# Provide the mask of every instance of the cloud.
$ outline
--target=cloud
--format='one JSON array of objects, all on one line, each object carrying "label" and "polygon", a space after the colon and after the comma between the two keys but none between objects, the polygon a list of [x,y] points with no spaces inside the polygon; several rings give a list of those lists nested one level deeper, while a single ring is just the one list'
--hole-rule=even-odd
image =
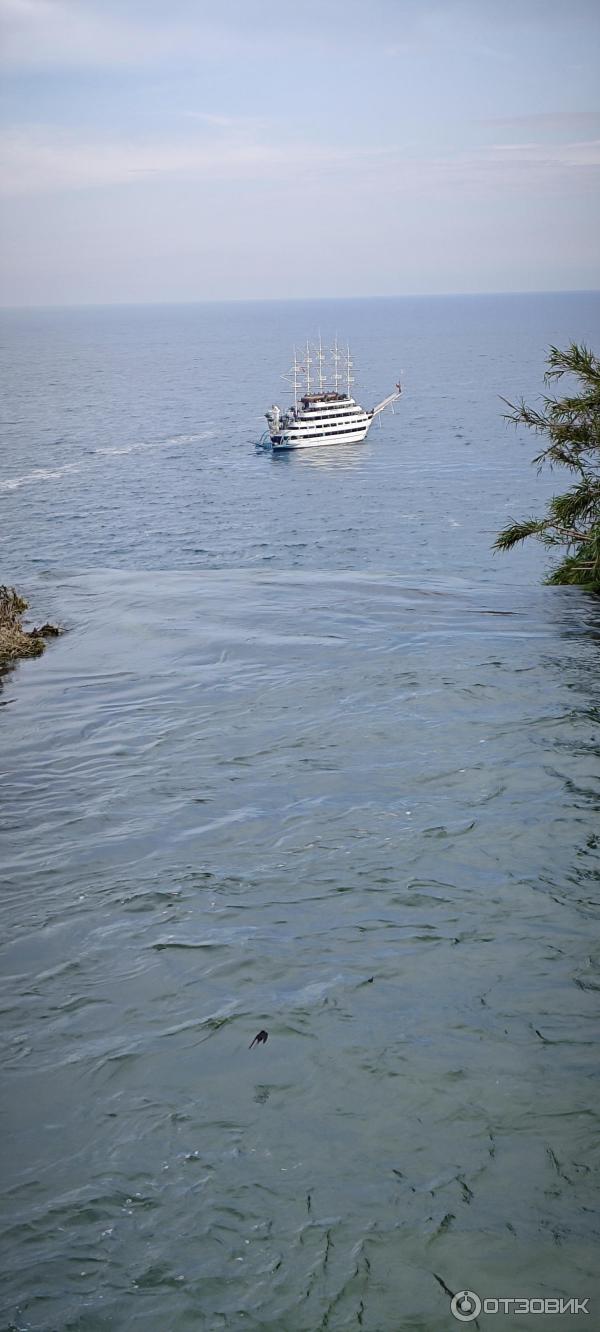
[{"label": "cloud", "polygon": [[[293,43],[296,53],[302,49],[321,51],[326,32],[335,42],[338,52],[358,42],[381,45],[381,35],[388,31],[388,0],[375,0],[367,19],[362,0],[313,0],[304,0],[302,5],[281,4],[281,0],[220,0],[217,6],[206,0],[177,0],[169,5],[162,0],[91,0],[0,0],[1,64],[13,70],[62,68],[66,70],[109,67],[131,68],[215,58],[229,61],[235,52],[266,60],[278,42]],[[418,29],[418,0],[405,0],[404,29]]]},{"label": "cloud", "polygon": [[2,30],[2,60],[5,65],[24,66],[51,65],[56,64],[77,65],[90,63],[97,64],[107,59],[113,62],[126,59],[131,48],[131,31],[127,32],[127,25],[98,17],[92,11],[70,4],[64,0],[0,0],[0,19]]},{"label": "cloud", "polygon": [[356,146],[298,141],[274,141],[259,122],[201,113],[197,130],[177,137],[91,137],[74,130],[41,126],[8,128],[0,133],[0,193],[5,197],[92,190],[115,185],[130,185],[151,179],[196,181],[263,182],[276,189],[300,184],[345,191],[345,178],[352,182],[351,188],[407,190],[417,187],[424,190],[486,180],[522,186],[525,172],[551,182],[576,169],[594,172],[600,165],[600,139],[563,143],[495,143],[479,149],[429,156],[410,156],[398,146]]},{"label": "cloud", "polygon": [[76,132],[44,127],[8,129],[0,133],[0,157],[2,164],[0,191],[6,197],[92,189],[138,181],[155,177],[203,180],[265,180],[273,183],[306,173],[331,175],[337,171],[368,171],[370,165],[393,156],[393,151],[378,147],[356,148],[303,143],[275,143],[257,138],[239,127],[240,122],[232,121],[230,128],[218,117],[215,125],[207,115],[205,132],[178,138],[133,138],[113,139],[87,138]]},{"label": "cloud", "polygon": [[487,118],[479,121],[480,125],[499,130],[535,136],[539,139],[540,135],[553,138],[567,136],[571,138],[582,136],[593,138],[600,134],[600,112],[592,111],[580,111],[576,112],[547,112],[516,116]]},{"label": "cloud", "polygon": [[489,124],[512,125],[517,127],[525,125],[534,127],[545,126],[554,129],[560,129],[566,126],[574,128],[580,125],[587,129],[600,128],[600,111],[589,111],[551,112],[543,112],[525,115],[500,118],[491,118],[484,122]]},{"label": "cloud", "polygon": [[340,176],[359,177],[363,190],[389,183],[399,190],[419,182],[423,188],[485,178],[522,184],[525,170],[550,180],[569,170],[595,170],[600,164],[600,138],[576,139],[567,142],[533,139],[523,142],[498,142],[468,149],[448,149],[444,154],[411,154],[398,146],[339,144],[277,138],[275,127],[254,117],[228,116],[207,111],[184,116],[192,125],[178,135],[131,135],[113,138],[57,126],[18,126],[0,131],[0,192],[4,197],[87,190],[157,178],[203,181],[266,181],[277,187],[300,179],[340,188]]},{"label": "cloud", "polygon": [[489,160],[515,164],[520,163],[527,166],[594,167],[600,167],[600,139],[586,140],[558,144],[534,142],[513,144],[495,144],[489,148]]},{"label": "cloud", "polygon": [[0,0],[1,62],[10,68],[76,68],[111,66],[129,66],[163,61],[176,54],[183,54],[199,44],[202,38],[202,24],[197,22],[189,25],[173,22],[172,13],[167,9],[167,22],[131,21],[127,17],[94,7],[84,0],[9,0]]}]

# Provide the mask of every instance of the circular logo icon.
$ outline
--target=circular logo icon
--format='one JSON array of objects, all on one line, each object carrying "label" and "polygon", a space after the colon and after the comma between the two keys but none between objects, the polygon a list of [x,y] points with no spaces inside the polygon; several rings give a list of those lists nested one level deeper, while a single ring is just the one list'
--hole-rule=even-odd
[{"label": "circular logo icon", "polygon": [[451,1312],[456,1319],[463,1322],[468,1322],[478,1317],[482,1307],[482,1302],[476,1293],[468,1290],[464,1290],[457,1293],[453,1298],[451,1302]]}]

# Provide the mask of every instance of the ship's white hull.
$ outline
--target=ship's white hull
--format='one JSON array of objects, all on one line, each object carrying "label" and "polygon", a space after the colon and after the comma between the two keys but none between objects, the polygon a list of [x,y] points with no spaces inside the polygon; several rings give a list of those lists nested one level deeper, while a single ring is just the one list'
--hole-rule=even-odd
[{"label": "ship's white hull", "polygon": [[[336,359],[335,388],[324,389],[322,382],[322,351],[319,343],[319,391],[311,393],[307,383],[307,390],[298,400],[298,375],[301,369],[295,358],[293,370],[294,405],[283,413],[276,403],[265,413],[271,449],[276,452],[286,452],[302,448],[328,447],[360,443],[366,438],[372,421],[387,405],[391,405],[400,396],[400,386],[382,402],[368,412],[350,395],[351,365],[348,352],[348,393],[341,393],[338,388],[339,376]],[[307,364],[310,365],[310,350],[307,345]],[[334,356],[338,357],[337,344]]]},{"label": "ship's white hull", "polygon": [[300,431],[271,438],[272,447],[274,451],[289,451],[301,448],[310,448],[343,444],[353,444],[363,442],[367,435],[373,418],[367,417],[359,430],[355,427],[349,431],[324,431],[318,435],[312,434],[304,436]]}]

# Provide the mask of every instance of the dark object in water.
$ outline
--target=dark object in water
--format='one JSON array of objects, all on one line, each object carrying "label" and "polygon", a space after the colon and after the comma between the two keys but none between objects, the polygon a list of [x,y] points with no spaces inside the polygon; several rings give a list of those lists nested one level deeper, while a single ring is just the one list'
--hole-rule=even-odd
[{"label": "dark object in water", "polygon": [[251,1043],[249,1047],[250,1049],[256,1044],[266,1043],[268,1039],[268,1032],[264,1029],[259,1031]]},{"label": "dark object in water", "polygon": [[59,627],[50,623],[46,623],[41,626],[33,628],[30,632],[31,636],[36,637],[56,637],[60,636],[61,630]]},{"label": "dark object in water", "polygon": [[372,975],[369,979],[368,977],[367,983],[372,983],[374,982],[374,978]]}]

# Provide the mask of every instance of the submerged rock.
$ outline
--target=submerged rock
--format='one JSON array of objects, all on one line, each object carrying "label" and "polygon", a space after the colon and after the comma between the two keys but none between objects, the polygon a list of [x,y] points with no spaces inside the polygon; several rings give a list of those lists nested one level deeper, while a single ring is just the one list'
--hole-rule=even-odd
[{"label": "submerged rock", "polygon": [[15,589],[0,584],[0,671],[15,663],[19,659],[41,655],[45,649],[47,637],[57,636],[62,632],[59,627],[48,623],[28,630],[22,626],[21,619],[28,606],[27,600],[19,595]]}]

